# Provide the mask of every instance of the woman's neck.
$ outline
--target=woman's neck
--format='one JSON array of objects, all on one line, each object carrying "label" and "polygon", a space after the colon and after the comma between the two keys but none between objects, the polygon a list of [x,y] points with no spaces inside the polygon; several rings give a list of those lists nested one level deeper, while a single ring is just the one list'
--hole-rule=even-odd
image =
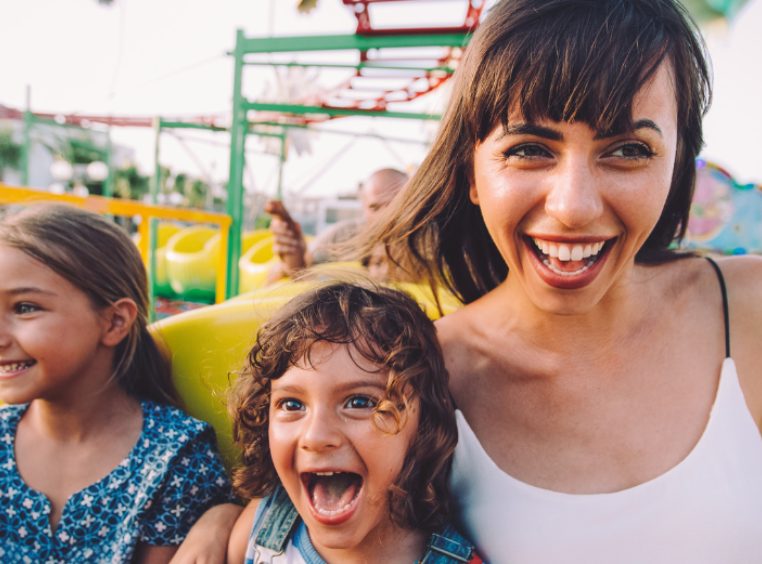
[{"label": "woman's neck", "polygon": [[663,299],[662,284],[646,284],[646,278],[653,278],[655,270],[636,266],[628,275],[595,301],[573,303],[573,296],[558,296],[558,305],[550,299],[541,304],[535,303],[520,286],[509,278],[502,284],[478,301],[482,310],[479,315],[491,317],[491,323],[484,324],[502,333],[520,334],[535,341],[553,343],[553,349],[577,351],[587,343],[600,347],[608,342],[614,346],[641,329],[652,316],[653,310],[649,305]]}]

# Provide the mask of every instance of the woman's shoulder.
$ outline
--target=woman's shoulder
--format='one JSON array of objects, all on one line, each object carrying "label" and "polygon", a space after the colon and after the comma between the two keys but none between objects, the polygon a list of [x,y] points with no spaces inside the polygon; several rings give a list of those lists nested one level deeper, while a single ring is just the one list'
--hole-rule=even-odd
[{"label": "woman's shoulder", "polygon": [[762,364],[762,349],[759,345],[762,335],[762,257],[745,255],[717,259],[717,262],[725,281],[728,299],[728,313],[730,324],[730,351],[736,365],[739,379],[748,407],[762,431],[762,373],[759,368]]}]

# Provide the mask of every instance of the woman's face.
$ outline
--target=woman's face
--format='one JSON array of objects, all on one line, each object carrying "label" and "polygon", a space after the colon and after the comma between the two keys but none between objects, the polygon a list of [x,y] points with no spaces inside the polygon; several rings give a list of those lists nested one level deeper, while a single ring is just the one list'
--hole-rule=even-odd
[{"label": "woman's face", "polygon": [[676,104],[670,65],[664,63],[633,99],[633,131],[596,132],[584,123],[549,121],[526,122],[519,114],[509,116],[508,130],[498,126],[474,151],[474,181],[470,189],[470,200],[480,207],[487,229],[509,268],[508,285],[521,289],[536,306],[545,311],[560,313],[579,313],[587,311],[627,278],[637,253],[659,219],[671,185],[677,145]]}]

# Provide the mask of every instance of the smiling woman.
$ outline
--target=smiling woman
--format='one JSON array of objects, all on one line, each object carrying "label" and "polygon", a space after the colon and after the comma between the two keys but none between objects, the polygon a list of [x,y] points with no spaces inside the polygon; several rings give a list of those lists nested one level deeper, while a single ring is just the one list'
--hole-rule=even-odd
[{"label": "smiling woman", "polygon": [[762,549],[762,354],[758,345],[762,328],[762,260],[753,256],[712,261],[672,250],[685,232],[695,176],[695,159],[702,144],[702,117],[711,98],[707,66],[700,37],[677,0],[506,0],[495,6],[474,36],[456,78],[452,98],[431,153],[368,238],[366,249],[383,243],[397,261],[416,264],[434,286],[445,285],[464,301],[466,306],[436,322],[456,404],[459,435],[451,481],[462,523],[489,562],[752,562]]}]

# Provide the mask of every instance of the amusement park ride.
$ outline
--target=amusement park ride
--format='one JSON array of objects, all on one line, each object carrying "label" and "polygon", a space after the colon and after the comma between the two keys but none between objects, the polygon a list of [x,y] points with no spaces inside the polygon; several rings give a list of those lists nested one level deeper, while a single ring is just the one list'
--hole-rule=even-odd
[{"label": "amusement park ride", "polygon": [[[0,203],[45,200],[65,201],[107,214],[142,216],[140,246],[148,262],[152,289],[159,264],[155,251],[160,235],[159,219],[216,225],[219,231],[218,250],[210,269],[216,269],[216,305],[159,321],[152,329],[172,353],[173,378],[189,412],[214,424],[222,450],[231,462],[235,454],[224,399],[230,376],[240,367],[258,325],[282,302],[306,287],[304,282],[262,289],[249,295],[239,296],[239,258],[247,241],[242,233],[243,181],[246,138],[251,135],[276,138],[280,143],[280,164],[282,168],[290,130],[308,128],[347,115],[435,121],[440,116],[390,109],[431,92],[446,82],[452,75],[483,12],[485,0],[458,0],[463,8],[462,24],[452,27],[378,28],[373,24],[371,5],[411,0],[341,0],[356,17],[357,27],[354,34],[281,37],[249,37],[238,30],[232,55],[234,63],[233,104],[229,116],[207,115],[172,119],[140,116],[66,115],[6,109],[2,117],[23,120],[26,140],[34,123],[41,120],[83,126],[93,122],[110,126],[155,127],[157,173],[152,187],[153,205],[98,196],[82,197],[0,185]],[[172,208],[155,204],[158,191],[159,138],[162,130],[183,128],[230,132],[230,149],[227,214]],[[737,241],[740,234],[749,243],[724,250],[735,251],[762,251],[762,222],[742,217],[742,223],[753,229],[741,230],[733,218],[761,209],[759,185],[739,185],[721,168],[702,161],[698,163],[697,204],[692,243],[698,246],[710,240]],[[263,66],[344,69],[349,77],[329,92],[298,101],[266,101],[250,99],[243,90],[245,70]],[[354,53],[353,63],[309,62],[276,62],[262,58],[276,53],[324,53],[337,51]],[[413,283],[405,287],[433,317],[457,307],[457,303],[440,301],[443,310],[435,309],[430,291]],[[26,142],[23,169],[28,167],[29,141]],[[377,87],[379,77],[389,80],[390,87]],[[425,57],[414,50],[426,49]]]},{"label": "amusement park ride", "polygon": [[[169,208],[116,200],[89,198],[90,205],[111,213],[139,214],[147,218],[164,218],[211,223],[218,225],[220,256],[215,266],[217,270],[216,298],[218,302],[239,294],[240,285],[239,260],[242,254],[243,182],[246,142],[248,135],[275,139],[279,146],[278,195],[281,196],[282,174],[289,140],[294,130],[307,130],[327,121],[346,116],[358,116],[437,121],[438,115],[401,111],[396,108],[438,89],[452,76],[471,34],[479,24],[487,0],[449,0],[462,15],[457,26],[379,27],[373,17],[374,4],[412,4],[416,0],[341,0],[356,18],[356,28],[353,34],[265,37],[249,37],[239,29],[231,55],[233,59],[233,104],[229,114],[185,117],[127,116],[46,113],[4,108],[2,117],[23,120],[22,185],[28,182],[29,131],[37,123],[87,127],[90,123],[116,127],[153,127],[156,132],[154,181],[152,185],[152,202],[157,203],[160,173],[159,160],[161,131],[173,129],[195,129],[230,133],[226,214]],[[251,99],[244,91],[244,74],[255,67],[311,69],[329,69],[346,74],[343,80],[328,91],[310,95],[296,101]],[[710,201],[698,202],[695,235],[690,243],[699,246],[720,233],[723,244],[739,231],[729,214],[735,197],[726,194],[720,205]],[[687,3],[698,17],[730,13],[744,3],[736,0],[695,0]],[[728,174],[711,165],[700,168],[700,195],[724,183],[739,188]],[[141,223],[141,250],[149,257],[153,277],[158,269],[153,250],[158,239],[154,220]],[[762,234],[746,230],[750,242],[726,250],[762,250]],[[0,200],[40,197],[40,193],[19,195],[18,189],[0,187]],[[351,62],[327,62],[327,52],[349,52]],[[274,54],[314,56],[314,61],[274,60]],[[78,201],[76,196],[60,195],[61,200]],[[112,194],[108,178],[104,192],[105,197]]]},{"label": "amusement park ride", "polygon": [[[243,211],[243,178],[246,136],[275,137],[280,143],[280,162],[278,190],[280,196],[282,170],[289,130],[307,128],[325,121],[348,116],[358,116],[424,120],[438,120],[438,115],[391,110],[388,106],[412,101],[437,89],[451,77],[471,34],[479,23],[486,0],[457,0],[463,11],[462,24],[446,27],[439,26],[404,28],[380,28],[375,26],[371,8],[376,3],[411,3],[411,0],[341,0],[356,17],[357,26],[354,34],[265,37],[249,37],[239,29],[232,55],[234,61],[233,106],[230,115],[201,115],[185,118],[48,113],[6,109],[4,117],[24,120],[25,139],[22,161],[22,184],[28,179],[29,131],[36,122],[45,122],[76,126],[99,124],[115,127],[153,127],[156,131],[156,168],[152,191],[155,203],[158,189],[159,138],[163,129],[195,129],[230,132],[230,151],[227,205],[227,220],[214,220],[221,228],[229,222],[228,232],[222,234],[222,248],[226,249],[225,272],[218,275],[217,301],[237,295],[239,287],[238,261],[241,255],[241,235]],[[300,101],[266,102],[249,99],[243,91],[243,77],[247,68],[259,66],[345,69],[349,77],[329,92]],[[354,63],[308,62],[274,62],[260,57],[277,53],[324,53],[338,51],[355,53]],[[379,88],[379,78],[393,86]],[[152,236],[143,239],[155,242],[156,236],[152,227]]]}]

